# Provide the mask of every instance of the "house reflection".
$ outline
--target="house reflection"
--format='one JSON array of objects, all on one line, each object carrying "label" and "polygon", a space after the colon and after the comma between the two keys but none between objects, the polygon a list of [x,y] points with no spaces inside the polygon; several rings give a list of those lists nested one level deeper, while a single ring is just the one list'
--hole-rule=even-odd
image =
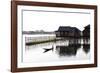
[{"label": "house reflection", "polygon": [[85,53],[88,53],[90,50],[90,44],[83,44],[83,49]]},{"label": "house reflection", "polygon": [[88,53],[90,50],[90,38],[84,38],[83,41],[83,49],[85,53]]},{"label": "house reflection", "polygon": [[77,50],[82,46],[79,44],[71,44],[68,46],[56,46],[56,51],[59,55],[60,56],[75,56],[77,54]]},{"label": "house reflection", "polygon": [[74,44],[78,45],[76,44],[81,44],[81,39],[69,38],[68,41],[69,41],[69,45],[74,45],[72,44],[76,45]]},{"label": "house reflection", "polygon": [[83,40],[83,44],[90,44],[90,38],[84,38]]}]

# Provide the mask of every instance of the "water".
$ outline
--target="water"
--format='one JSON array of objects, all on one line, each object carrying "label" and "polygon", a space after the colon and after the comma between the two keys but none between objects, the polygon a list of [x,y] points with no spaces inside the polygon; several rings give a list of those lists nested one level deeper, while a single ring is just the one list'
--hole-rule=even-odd
[{"label": "water", "polygon": [[51,42],[44,43],[40,44],[30,45],[26,45],[26,49],[24,57],[24,60],[22,61],[27,62],[32,62],[36,63],[51,62],[63,61],[76,60],[85,60],[90,58],[90,43],[89,45],[90,40],[88,39],[62,39],[62,40]]}]

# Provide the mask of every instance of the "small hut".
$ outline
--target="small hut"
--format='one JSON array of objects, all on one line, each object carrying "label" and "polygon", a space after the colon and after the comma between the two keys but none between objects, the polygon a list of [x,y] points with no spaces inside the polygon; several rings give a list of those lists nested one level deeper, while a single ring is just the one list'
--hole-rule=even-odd
[{"label": "small hut", "polygon": [[81,36],[81,32],[78,28],[74,27],[66,26],[60,26],[58,30],[56,32],[55,30],[56,36],[57,37],[75,37],[73,38],[77,37],[80,37]]},{"label": "small hut", "polygon": [[83,37],[86,38],[90,38],[90,25],[88,25],[84,27],[83,33]]}]

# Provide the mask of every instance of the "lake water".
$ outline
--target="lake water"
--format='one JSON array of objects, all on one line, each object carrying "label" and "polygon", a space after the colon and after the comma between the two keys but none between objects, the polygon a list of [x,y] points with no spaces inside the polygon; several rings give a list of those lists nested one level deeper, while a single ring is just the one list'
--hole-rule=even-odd
[{"label": "lake water", "polygon": [[62,40],[51,42],[44,43],[32,45],[26,45],[25,54],[23,59],[25,59],[22,61],[27,62],[35,62],[33,63],[37,62],[35,63],[51,62],[63,61],[78,60],[83,60],[90,59],[90,40],[88,39],[62,39]]}]

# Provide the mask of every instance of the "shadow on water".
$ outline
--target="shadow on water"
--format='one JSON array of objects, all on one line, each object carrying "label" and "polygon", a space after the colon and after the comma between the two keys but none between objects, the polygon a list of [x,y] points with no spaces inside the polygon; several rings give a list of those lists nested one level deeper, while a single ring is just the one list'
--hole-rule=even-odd
[{"label": "shadow on water", "polygon": [[75,56],[77,53],[78,49],[82,49],[81,47],[83,47],[83,50],[86,54],[90,51],[90,44],[89,43],[90,39],[83,39],[83,43],[81,43],[81,39],[69,39],[68,42],[69,40],[69,45],[68,46],[64,45],[66,46],[57,46],[56,44],[56,52],[57,52],[59,56]]},{"label": "shadow on water", "polygon": [[[56,45],[55,44],[56,48],[56,51],[59,46],[61,49],[62,53],[64,53],[64,55],[67,54],[68,53],[68,55],[69,55],[74,52],[75,53],[78,51],[75,49],[81,46],[80,41],[80,39],[71,39],[73,38],[69,39],[63,38],[65,39],[61,39],[63,40],[61,41],[60,42],[58,41],[56,41]],[[53,45],[51,48],[43,48],[44,50],[43,54],[44,53],[45,53],[51,50],[53,51],[54,47]],[[64,44],[65,45],[61,45],[61,43],[64,43],[62,42],[63,41],[65,41],[66,39],[69,43],[69,46],[65,44],[67,43],[66,41]],[[58,45],[57,44],[59,42],[60,43],[60,46]],[[76,51],[73,51],[74,50]],[[67,53],[66,53],[66,52],[67,52]]]},{"label": "shadow on water", "polygon": [[83,49],[85,53],[88,53],[90,50],[90,44],[83,44]]},{"label": "shadow on water", "polygon": [[90,39],[88,38],[84,38],[83,41],[83,49],[86,54],[90,51]]},{"label": "shadow on water", "polygon": [[77,54],[77,50],[82,46],[79,44],[71,44],[68,46],[56,46],[56,50],[59,56],[75,56]]},{"label": "shadow on water", "polygon": [[[43,44],[43,43],[42,44],[33,45],[32,48],[41,47],[44,50],[43,53],[46,53],[50,51],[52,51],[52,52],[55,51],[57,55],[58,54],[59,56],[76,56],[77,55],[78,49],[83,49],[83,51],[87,54],[90,51],[90,39],[83,39],[84,38],[76,39],[76,38],[68,38],[67,40],[66,38],[63,39],[62,40],[60,40],[60,42],[59,41],[56,41],[56,42],[48,42],[48,43],[45,43]],[[69,43],[66,45],[66,43]],[[64,43],[63,45],[62,43]],[[58,44],[58,43],[60,43]],[[59,45],[59,44],[61,44]],[[63,40],[64,40],[64,41]],[[28,47],[29,47],[29,46]],[[31,46],[30,46],[31,47]],[[49,46],[49,47],[48,46]],[[53,53],[54,54],[54,53]]]},{"label": "shadow on water", "polygon": [[84,38],[83,40],[83,44],[90,44],[90,38]]},{"label": "shadow on water", "polygon": [[70,44],[73,45],[77,45],[81,44],[81,39],[80,39],[70,38],[72,39],[68,39],[69,43],[70,46]]}]

